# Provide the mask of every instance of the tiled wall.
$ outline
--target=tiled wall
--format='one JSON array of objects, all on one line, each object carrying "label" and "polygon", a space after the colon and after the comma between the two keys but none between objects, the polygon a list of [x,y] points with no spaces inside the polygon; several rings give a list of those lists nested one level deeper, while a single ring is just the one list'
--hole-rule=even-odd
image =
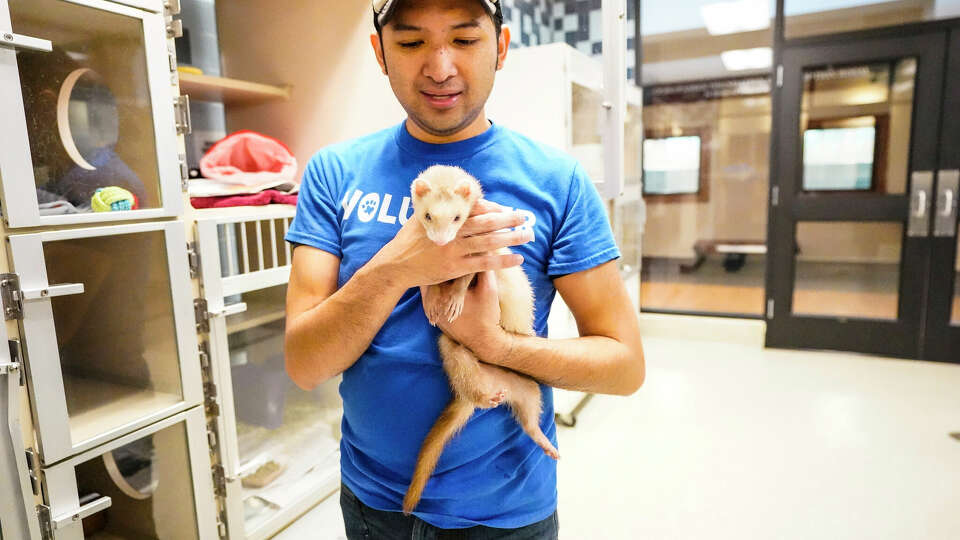
[{"label": "tiled wall", "polygon": [[[515,47],[528,46],[563,41],[588,55],[595,56],[602,53],[602,17],[601,0],[503,0],[503,11],[505,23],[510,25],[513,34],[511,43]],[[627,79],[634,80],[636,0],[627,0]]]}]

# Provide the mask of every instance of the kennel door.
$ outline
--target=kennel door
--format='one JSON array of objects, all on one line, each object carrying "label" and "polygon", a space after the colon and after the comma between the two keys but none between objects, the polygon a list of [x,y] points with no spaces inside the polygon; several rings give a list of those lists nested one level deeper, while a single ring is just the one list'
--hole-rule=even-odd
[{"label": "kennel door", "polygon": [[20,227],[144,219],[180,215],[183,207],[171,67],[164,15],[102,0],[0,0],[0,116],[3,126],[0,132],[0,169],[4,217],[10,227]]},{"label": "kennel door", "polygon": [[14,272],[19,276],[22,301],[22,333],[30,393],[43,463],[51,464],[202,402],[202,389],[183,223],[166,222],[55,231],[9,236],[9,245]]},{"label": "kennel door", "polygon": [[202,407],[195,407],[42,470],[46,508],[40,518],[49,522],[53,540],[211,540],[220,539],[207,444],[206,424]]}]

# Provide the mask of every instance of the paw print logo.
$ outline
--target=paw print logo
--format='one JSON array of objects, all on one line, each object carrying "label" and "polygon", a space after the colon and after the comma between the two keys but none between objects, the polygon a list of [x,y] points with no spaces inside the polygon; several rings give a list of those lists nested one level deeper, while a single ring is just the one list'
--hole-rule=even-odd
[{"label": "paw print logo", "polygon": [[380,202],[379,195],[376,193],[369,193],[360,201],[357,210],[359,219],[364,222],[370,221],[374,216]]}]

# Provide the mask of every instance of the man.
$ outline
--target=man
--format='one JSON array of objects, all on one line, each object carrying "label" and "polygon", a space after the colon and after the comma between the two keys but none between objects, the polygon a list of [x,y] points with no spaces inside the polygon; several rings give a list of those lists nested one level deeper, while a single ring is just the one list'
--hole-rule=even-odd
[{"label": "man", "polygon": [[[497,0],[375,0],[372,48],[408,118],[399,126],[322,150],[307,164],[296,217],[286,239],[296,244],[287,298],[286,363],[291,378],[306,390],[343,372],[340,390],[344,402],[341,505],[349,538],[557,538],[556,464],[519,427],[506,406],[478,410],[458,436],[448,444],[412,517],[399,512],[422,440],[452,396],[435,344],[441,330],[473,351],[480,360],[522,372],[543,383],[542,431],[556,444],[551,387],[627,395],[644,382],[644,364],[636,314],[613,262],[619,255],[597,191],[574,159],[490,122],[483,111],[497,72],[504,65],[510,41]],[[460,166],[482,182],[488,201],[479,202],[456,240],[442,247],[430,242],[409,206],[409,183],[423,170],[436,163]],[[494,270],[522,263],[536,294],[536,331],[543,337],[550,304],[558,290],[576,317],[581,338],[564,340],[508,335],[500,327]],[[424,315],[420,288],[470,273],[480,273],[458,320],[432,328]],[[512,255],[487,255],[504,246],[514,246]]]}]

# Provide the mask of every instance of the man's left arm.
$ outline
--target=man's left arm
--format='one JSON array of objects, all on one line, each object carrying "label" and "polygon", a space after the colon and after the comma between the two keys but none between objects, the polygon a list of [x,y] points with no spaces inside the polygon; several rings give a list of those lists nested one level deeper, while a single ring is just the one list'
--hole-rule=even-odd
[{"label": "man's left arm", "polygon": [[499,327],[499,312],[495,278],[489,273],[481,276],[476,286],[468,291],[461,317],[452,323],[440,323],[441,329],[470,349],[484,362],[495,364],[526,374],[543,383],[553,387],[596,393],[630,395],[643,384],[645,377],[645,364],[636,310],[629,298],[615,262],[611,261],[593,268],[558,277],[553,283],[576,319],[580,337],[569,339],[553,339],[509,334]]}]

